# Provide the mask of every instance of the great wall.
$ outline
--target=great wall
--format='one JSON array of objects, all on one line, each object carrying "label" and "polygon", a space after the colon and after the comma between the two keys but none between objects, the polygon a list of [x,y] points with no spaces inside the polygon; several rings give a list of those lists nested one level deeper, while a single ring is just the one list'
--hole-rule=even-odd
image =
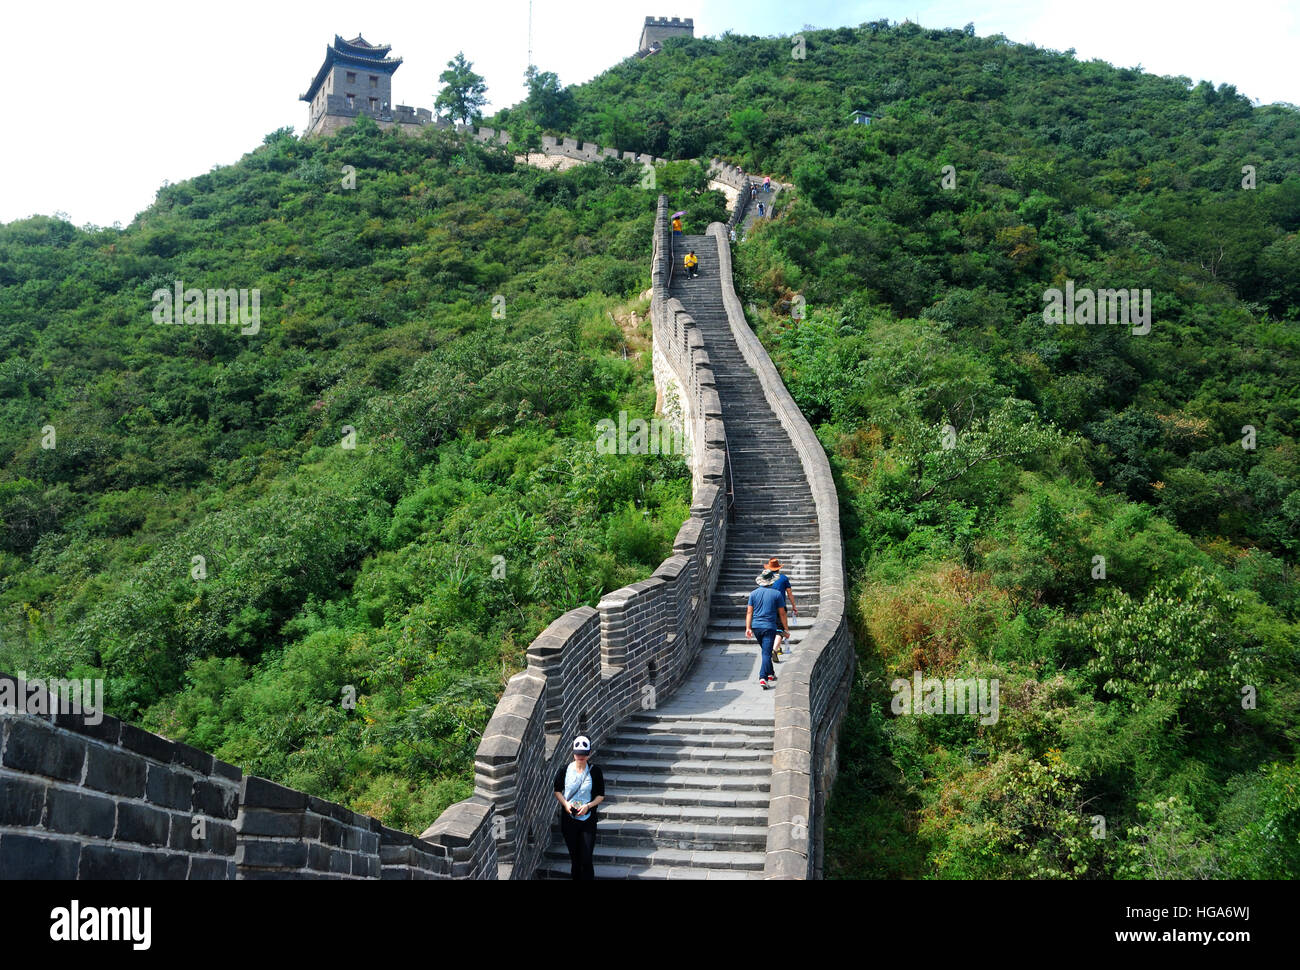
[{"label": "great wall", "polygon": [[[748,188],[758,180],[719,159],[710,160],[709,177],[733,202],[730,220],[681,241],[700,254],[700,278],[681,279],[664,196],[660,196],[654,229],[651,301],[654,378],[665,411],[680,413],[691,447],[692,507],[669,556],[650,577],[557,618],[529,645],[526,669],[510,679],[476,751],[474,796],[451,806],[419,837],[384,826],[376,819],[251,775],[206,753],[107,716],[59,712],[58,699],[0,672],[0,696],[29,698],[21,709],[0,707],[0,879],[519,879],[563,875],[568,871],[553,805],[552,777],[569,759],[568,740],[579,732],[592,736],[599,764],[606,757],[609,791],[596,858],[598,878],[820,878],[824,808],[836,771],[836,743],[853,668],[836,493],[825,453],[748,324],[732,285],[730,232],[752,223]],[[808,624],[798,627],[773,695],[756,686],[757,649],[743,639],[744,596],[760,563],[772,554],[799,563],[796,586]],[[586,163],[612,158],[652,167],[665,159],[546,135],[540,153]],[[455,125],[463,136],[509,148],[508,132]],[[417,126],[451,124],[421,116]]]}]

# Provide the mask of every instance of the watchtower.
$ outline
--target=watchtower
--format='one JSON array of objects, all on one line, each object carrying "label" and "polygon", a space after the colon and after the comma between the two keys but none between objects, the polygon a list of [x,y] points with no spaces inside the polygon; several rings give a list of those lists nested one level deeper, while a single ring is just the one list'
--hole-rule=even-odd
[{"label": "watchtower", "polygon": [[336,34],[333,44],[327,48],[324,61],[307,91],[299,99],[309,103],[309,120],[305,135],[327,133],[351,123],[362,113],[369,114],[377,120],[395,121],[392,100],[392,75],[402,63],[402,58],[388,58],[392,46],[370,44],[361,35],[347,41]]},{"label": "watchtower", "polygon": [[663,40],[669,37],[682,37],[693,38],[693,18],[680,19],[676,17],[668,18],[647,16],[640,39],[638,55],[642,57],[659,49]]}]

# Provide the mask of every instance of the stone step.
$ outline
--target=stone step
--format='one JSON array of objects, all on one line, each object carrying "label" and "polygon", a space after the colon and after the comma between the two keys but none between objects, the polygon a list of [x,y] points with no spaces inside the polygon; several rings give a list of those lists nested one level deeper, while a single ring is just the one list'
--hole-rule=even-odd
[{"label": "stone step", "polygon": [[603,750],[616,747],[625,749],[636,746],[673,751],[683,751],[695,748],[724,749],[761,749],[765,746],[771,748],[771,735],[765,736],[758,732],[744,734],[732,733],[696,733],[686,734],[655,731],[636,724],[626,733],[621,726],[606,743]]},{"label": "stone step", "polygon": [[690,721],[670,714],[637,721],[629,720],[622,723],[617,730],[617,736],[630,735],[674,736],[681,734],[696,736],[720,735],[737,737],[770,736],[772,728],[770,724],[749,724],[715,721]]},{"label": "stone step", "polygon": [[607,790],[647,788],[657,790],[668,788],[684,791],[749,792],[766,792],[770,790],[771,762],[757,765],[745,773],[741,766],[722,766],[732,770],[709,772],[704,770],[689,772],[664,770],[674,766],[660,766],[659,770],[650,770],[651,766],[639,764],[616,767],[611,766],[604,772]]},{"label": "stone step", "polygon": [[[690,866],[709,869],[738,869],[762,872],[766,854],[762,851],[693,850],[670,847],[649,847],[605,844],[603,826],[598,824],[598,836],[593,858],[595,864],[608,864]],[[561,839],[557,845],[553,843],[545,854],[549,859],[563,862],[567,872],[568,852]]]},{"label": "stone step", "polygon": [[598,755],[600,765],[612,771],[627,770],[646,771],[655,770],[673,773],[699,773],[722,772],[733,774],[769,770],[774,747],[770,738],[764,743],[756,742],[746,748],[733,748],[698,746],[675,748],[668,746],[620,743],[612,739],[603,745]]},{"label": "stone step", "polygon": [[[764,878],[763,872],[734,869],[697,869],[687,866],[651,865],[595,864],[592,869],[597,880],[703,880],[712,881],[735,880],[756,880]],[[566,854],[562,860],[548,856],[538,868],[534,879],[570,879],[569,862]]]},{"label": "stone step", "polygon": [[[739,853],[759,858],[759,865],[731,866],[694,866],[688,853],[680,854],[681,850],[671,850],[673,856],[668,856],[669,849],[659,849],[655,861],[650,861],[650,850],[645,850],[638,856],[636,848],[628,851],[626,846],[617,846],[620,852],[603,852],[598,841],[592,858],[596,879],[706,879],[710,882],[726,879],[763,879],[764,853]],[[569,879],[569,858],[562,839],[557,849],[553,844],[537,869],[536,879]]]},{"label": "stone step", "polygon": [[765,814],[769,806],[770,796],[767,791],[739,790],[709,791],[711,790],[639,787],[634,789],[630,788],[620,793],[615,801],[608,801],[603,805],[632,804],[649,809],[653,808],[690,809],[705,812],[723,808],[750,811],[759,810]]},{"label": "stone step", "polygon": [[772,751],[736,752],[727,753],[727,749],[718,749],[725,753],[722,757],[711,758],[696,751],[681,753],[680,758],[653,758],[643,754],[601,753],[601,767],[612,775],[643,775],[660,771],[660,784],[664,784],[663,775],[709,775],[713,778],[734,778],[741,775],[761,775],[772,770]]},{"label": "stone step", "polygon": [[[668,848],[692,851],[762,851],[766,845],[768,830],[766,823],[755,825],[738,825],[661,821],[651,819],[623,820],[604,817],[598,824],[598,843],[607,847],[637,847],[649,849]],[[556,838],[563,844],[557,825]]]},{"label": "stone step", "polygon": [[607,820],[673,822],[689,825],[755,826],[767,826],[768,804],[765,795],[763,804],[740,807],[709,804],[660,804],[644,802],[636,798],[612,800],[608,798],[599,808],[602,824]]},{"label": "stone step", "polygon": [[774,718],[746,715],[742,716],[729,714],[723,718],[713,714],[671,712],[666,705],[656,712],[641,712],[630,715],[624,723],[629,724],[656,722],[668,718],[674,721],[687,722],[693,724],[721,724],[750,727],[761,726],[772,728],[774,724]]}]

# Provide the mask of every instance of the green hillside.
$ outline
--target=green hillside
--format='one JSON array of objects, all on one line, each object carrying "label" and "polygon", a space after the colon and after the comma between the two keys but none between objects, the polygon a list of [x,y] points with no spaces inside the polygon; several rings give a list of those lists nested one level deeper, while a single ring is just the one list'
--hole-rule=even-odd
[{"label": "green hillside", "polygon": [[[652,153],[721,156],[796,184],[797,201],[738,248],[737,283],[755,326],[829,453],[840,486],[860,671],[843,740],[826,850],[828,870],[840,876],[947,877],[1300,876],[1300,773],[1297,768],[1300,514],[1300,113],[1290,106],[1253,107],[1230,86],[1146,75],[990,37],[882,23],[806,33],[803,61],[790,38],[665,41],[663,54],[625,63],[573,91],[573,131]],[[925,676],[999,678],[1001,718],[893,717],[891,681]],[[1043,293],[1070,280],[1080,287],[1151,290],[1150,332],[1139,327],[1046,325]],[[846,123],[856,108],[874,115],[870,126]],[[1256,188],[1242,188],[1250,164]]]},{"label": "green hillside", "polygon": [[[839,488],[859,662],[827,825],[826,872],[843,878],[1296,878],[1300,872],[1300,360],[1300,112],[1289,106],[1255,107],[1229,85],[1154,76],[992,38],[883,22],[805,34],[805,58],[789,38],[668,39],[660,52],[496,117],[495,123],[535,136],[536,127],[674,159],[718,155],[796,186],[736,251],[736,284],[754,325],[828,452]],[[724,213],[693,164],[671,163],[648,192],[636,166],[610,161],[548,174],[443,132],[402,139],[363,123],[328,140],[303,143],[280,131],[239,163],[166,189],[128,230],[83,230],[46,218],[0,228],[0,670],[108,677],[110,710],[272,778],[416,830],[469,790],[476,737],[530,639],[561,612],[652,571],[687,513],[690,481],[682,461],[594,455],[595,422],[623,411],[648,416],[654,405],[645,317],[654,194],[664,190],[701,224]],[[150,294],[179,280],[192,287],[260,287],[263,326],[254,336],[232,327],[155,325]],[[998,679],[998,719],[892,714],[893,680],[925,677]],[[1045,294],[1067,288],[1150,292],[1150,327],[1046,323]],[[343,165],[356,167],[356,189],[339,184]]]},{"label": "green hillside", "polygon": [[[655,194],[641,188],[639,168],[620,162],[555,175],[515,165],[509,156],[436,131],[412,140],[363,123],[328,141],[304,142],[280,131],[238,163],[168,188],[127,230],[83,230],[43,217],[0,227],[0,669],[44,676],[106,676],[108,710],[263,775],[418,831],[472,789],[472,753],[507,678],[522,668],[526,645],[558,615],[655,570],[689,511],[690,479],[682,458],[596,454],[596,421],[654,409],[645,303]],[[151,294],[179,280],[187,287],[259,287],[262,327],[155,324]],[[355,169],[355,189],[344,186],[343,166]],[[720,215],[721,196],[700,200]]]}]

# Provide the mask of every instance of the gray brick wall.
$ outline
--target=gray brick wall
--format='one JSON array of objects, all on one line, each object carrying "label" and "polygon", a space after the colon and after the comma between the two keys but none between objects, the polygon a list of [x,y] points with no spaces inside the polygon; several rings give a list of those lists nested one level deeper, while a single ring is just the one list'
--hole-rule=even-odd
[{"label": "gray brick wall", "polygon": [[821,550],[820,607],[816,623],[791,660],[783,666],[775,698],[775,734],[766,870],[767,878],[820,878],[825,802],[834,780],[834,750],[847,701],[855,657],[845,607],[845,580],[838,500],[827,457],[813,430],[796,405],[767,354],[745,320],[743,310],[731,284],[731,256],[725,227],[716,222],[707,230],[717,238],[724,303],[735,339],[777,416],[793,442],[810,485],[817,514]]},{"label": "gray brick wall", "polygon": [[[628,715],[662,701],[682,682],[700,647],[726,539],[724,429],[713,374],[697,328],[677,302],[666,299],[670,256],[666,197],[659,202],[652,273],[652,322],[656,342],[683,393],[690,396],[693,487],[692,514],[679,530],[672,555],[649,578],[605,595],[595,610],[584,606],[557,619],[529,646],[527,670],[512,678],[490,721],[476,755],[475,798],[450,807],[439,820],[439,825],[474,801],[492,805],[497,815],[494,834],[499,878],[530,879],[549,843],[556,810],[552,778],[571,757],[569,742],[578,733],[588,734],[597,748]],[[570,138],[558,150],[582,152]],[[548,150],[557,150],[555,141],[546,140]]]},{"label": "gray brick wall", "polygon": [[[57,713],[58,702],[44,691],[44,704],[21,704],[12,710],[0,710],[0,879],[234,879],[235,827],[241,770],[191,747],[159,737],[106,715]],[[27,683],[0,672],[6,695],[26,699],[34,696]],[[49,716],[28,711],[50,710]]]},{"label": "gray brick wall", "polygon": [[497,869],[491,806],[484,803],[452,814],[444,827],[433,827],[420,838],[383,827],[379,821],[318,798],[252,776],[205,753],[105,715],[58,713],[58,701],[42,690],[39,702],[27,683],[0,672],[0,697],[21,699],[13,709],[0,709],[0,879],[406,879],[495,877]]}]

